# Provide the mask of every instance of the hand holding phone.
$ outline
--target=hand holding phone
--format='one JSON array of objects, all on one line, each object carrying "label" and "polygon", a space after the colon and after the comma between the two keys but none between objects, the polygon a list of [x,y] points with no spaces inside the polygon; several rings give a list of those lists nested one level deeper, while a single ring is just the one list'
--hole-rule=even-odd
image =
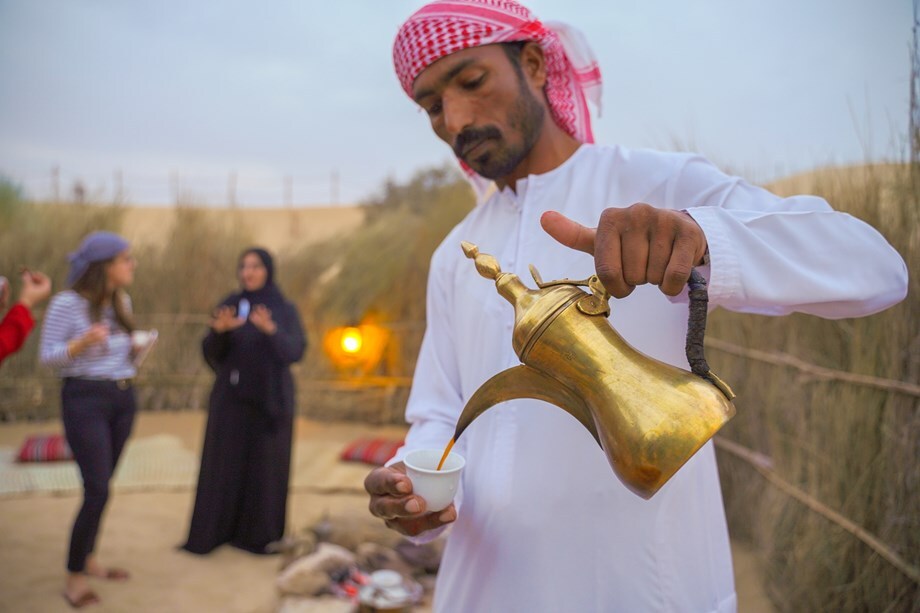
[{"label": "hand holding phone", "polygon": [[246,298],[242,298],[239,302],[238,310],[237,314],[238,318],[245,320],[249,317],[251,307],[250,303]]}]

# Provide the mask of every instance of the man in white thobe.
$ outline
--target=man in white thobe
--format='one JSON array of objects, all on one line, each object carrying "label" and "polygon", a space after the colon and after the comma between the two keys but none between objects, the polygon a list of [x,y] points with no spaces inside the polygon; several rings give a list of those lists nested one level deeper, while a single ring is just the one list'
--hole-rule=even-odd
[{"label": "man in white thobe", "polygon": [[585,278],[596,272],[612,296],[610,322],[633,347],[659,360],[687,369],[684,345],[687,329],[686,281],[693,265],[708,279],[709,304],[743,312],[779,315],[798,311],[832,319],[873,314],[904,298],[907,272],[902,259],[873,228],[810,195],[783,199],[727,175],[700,157],[593,145],[585,101],[599,93],[600,76],[583,40],[569,27],[543,25],[524,8],[508,0],[444,0],[424,6],[403,25],[394,45],[394,62],[404,89],[428,114],[435,133],[452,147],[477,186],[493,179],[496,188],[448,236],[432,257],[427,299],[427,325],[407,410],[410,428],[405,445],[387,467],[375,470],[366,479],[371,511],[393,528],[422,542],[445,534],[448,539],[435,590],[435,610],[452,612],[735,611],[736,603],[728,538],[713,447],[705,444],[649,501],[638,497],[618,480],[591,434],[566,412],[538,400],[511,400],[485,412],[466,430],[454,449],[467,459],[455,505],[427,514],[423,499],[414,495],[401,459],[414,448],[442,449],[451,438],[464,403],[490,376],[520,363],[512,348],[513,309],[462,253],[459,242],[468,240],[498,260],[502,270],[529,282],[528,264],[534,264],[544,279]]}]

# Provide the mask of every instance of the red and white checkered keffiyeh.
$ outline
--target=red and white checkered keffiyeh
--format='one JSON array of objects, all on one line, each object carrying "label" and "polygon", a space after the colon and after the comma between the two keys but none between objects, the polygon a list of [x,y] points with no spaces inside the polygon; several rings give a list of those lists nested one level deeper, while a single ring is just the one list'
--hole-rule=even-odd
[{"label": "red and white checkered keffiyeh", "polygon": [[591,50],[581,33],[564,24],[554,22],[542,23],[526,8],[511,0],[436,0],[419,9],[400,28],[393,46],[394,67],[404,91],[412,98],[412,85],[418,75],[433,62],[458,50],[490,44],[534,40],[543,50],[547,67],[546,96],[555,122],[578,141],[590,143],[594,141],[587,103],[588,99],[600,110],[601,86],[600,70]]}]

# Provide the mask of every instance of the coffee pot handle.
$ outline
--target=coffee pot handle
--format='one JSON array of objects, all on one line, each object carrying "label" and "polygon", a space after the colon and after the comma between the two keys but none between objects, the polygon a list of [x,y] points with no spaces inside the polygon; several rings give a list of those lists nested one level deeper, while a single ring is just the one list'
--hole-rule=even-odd
[{"label": "coffee pot handle", "polygon": [[708,311],[708,300],[707,281],[696,269],[692,269],[688,282],[690,299],[688,328],[685,349],[691,372],[713,383],[730,401],[735,395],[727,384],[716,376],[711,370],[704,356],[704,340]]}]

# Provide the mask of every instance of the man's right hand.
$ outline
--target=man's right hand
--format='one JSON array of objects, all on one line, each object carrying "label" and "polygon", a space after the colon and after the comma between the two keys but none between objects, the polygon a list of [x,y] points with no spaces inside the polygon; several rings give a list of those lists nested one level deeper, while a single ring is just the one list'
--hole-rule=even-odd
[{"label": "man's right hand", "polygon": [[406,474],[404,463],[400,462],[388,467],[377,468],[370,473],[365,480],[365,488],[370,495],[369,510],[375,516],[384,519],[387,526],[406,536],[414,536],[456,521],[457,513],[453,504],[438,512],[426,513],[425,502],[421,497],[412,495],[412,482]]}]

